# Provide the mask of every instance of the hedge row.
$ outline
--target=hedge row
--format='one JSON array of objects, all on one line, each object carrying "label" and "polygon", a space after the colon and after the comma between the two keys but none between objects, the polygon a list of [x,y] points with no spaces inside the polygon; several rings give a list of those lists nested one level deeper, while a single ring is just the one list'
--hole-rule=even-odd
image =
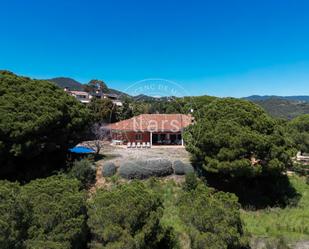
[{"label": "hedge row", "polygon": [[173,166],[174,170],[174,174],[179,175],[185,175],[189,173],[194,172],[194,170],[191,164],[182,162],[183,161],[178,160],[176,161],[175,161]]},{"label": "hedge row", "polygon": [[164,159],[148,159],[150,160],[139,161],[135,161],[122,163],[119,169],[119,175],[124,178],[129,179],[143,179],[148,178],[154,176],[158,177],[165,176],[173,174],[173,170],[171,161]]},{"label": "hedge row", "polygon": [[102,171],[104,177],[110,177],[114,175],[116,173],[117,169],[117,168],[114,163],[110,162],[105,162],[107,163],[104,163]]},{"label": "hedge row", "polygon": [[160,177],[169,175],[173,174],[180,175],[184,175],[194,171],[192,165],[184,163],[180,161],[175,161],[173,164],[170,160],[164,159],[150,159],[148,160],[140,160],[128,162],[123,162],[120,166],[119,171],[119,175],[124,178],[129,179],[144,179],[155,176],[156,177]]}]

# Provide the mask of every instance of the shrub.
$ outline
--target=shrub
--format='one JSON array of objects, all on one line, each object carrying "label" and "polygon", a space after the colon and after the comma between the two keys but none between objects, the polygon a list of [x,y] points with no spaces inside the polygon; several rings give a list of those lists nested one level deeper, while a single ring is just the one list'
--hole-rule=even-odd
[{"label": "shrub", "polygon": [[184,190],[188,191],[195,190],[198,185],[198,180],[194,172],[189,172],[191,173],[186,174],[185,181],[183,188]]},{"label": "shrub", "polygon": [[95,167],[91,161],[87,159],[81,159],[83,160],[73,162],[73,165],[68,174],[70,177],[77,178],[81,183],[84,188],[90,187],[89,186],[93,183],[94,183],[96,176],[96,172]]},{"label": "shrub", "polygon": [[114,175],[116,173],[117,169],[117,168],[114,163],[110,162],[105,162],[103,166],[102,172],[104,177],[110,177]]},{"label": "shrub", "polygon": [[191,164],[188,163],[188,164],[181,162],[183,161],[178,160],[176,161],[174,161],[174,166],[173,164],[174,170],[174,174],[179,175],[183,175],[187,174],[191,172],[194,172],[194,170]]},{"label": "shrub", "polygon": [[26,249],[46,248],[50,249],[57,248],[69,249],[70,248],[85,248],[88,234],[86,227],[86,215],[85,208],[86,197],[84,192],[80,190],[80,182],[76,179],[70,179],[63,175],[59,175],[36,180],[20,187],[17,183],[10,183],[6,181],[0,181],[0,249],[15,249],[28,248]]},{"label": "shrub", "polygon": [[90,244],[90,248],[112,248],[116,249],[131,248],[157,249],[162,248],[174,248],[173,244],[174,237],[171,229],[167,228],[163,228],[160,221],[163,214],[163,204],[160,196],[149,188],[142,182],[133,181],[132,183],[119,185],[111,190],[103,189],[98,190],[95,196],[90,200],[88,208],[88,216],[89,214],[88,224],[94,239]]},{"label": "shrub", "polygon": [[139,161],[127,162],[120,165],[119,172],[120,176],[127,179],[143,179],[148,178],[154,176],[158,177],[170,175],[173,173],[172,162],[166,159],[149,159],[151,160],[143,161]]},{"label": "shrub", "polygon": [[14,183],[7,181],[0,181],[0,243],[0,247],[4,249],[17,248],[21,248],[27,228],[25,228],[26,224],[28,223],[27,219],[18,219],[21,215],[23,218],[24,209],[21,205],[17,205],[18,201],[18,197],[20,193],[20,186],[18,183]]},{"label": "shrub", "polygon": [[282,237],[278,238],[280,239],[271,239],[266,241],[265,246],[263,249],[274,249],[272,248],[281,249],[291,249],[288,245],[284,238]]},{"label": "shrub", "polygon": [[243,236],[242,225],[240,217],[240,206],[237,201],[237,197],[233,194],[218,192],[215,193],[210,189],[201,184],[199,184],[195,189],[189,192],[184,191],[181,196],[178,204],[180,217],[185,224],[188,234],[190,237],[192,249],[205,248],[217,249],[226,248],[232,248],[236,249],[245,248],[247,242]]},{"label": "shrub", "polygon": [[298,163],[294,163],[292,168],[290,169],[292,170],[298,174],[302,176],[306,176],[309,175],[309,165],[302,164]]}]

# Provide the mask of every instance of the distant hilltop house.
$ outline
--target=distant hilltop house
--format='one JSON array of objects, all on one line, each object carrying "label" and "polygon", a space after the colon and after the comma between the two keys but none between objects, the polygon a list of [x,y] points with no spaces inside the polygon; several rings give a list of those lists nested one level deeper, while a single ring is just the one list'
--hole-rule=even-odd
[{"label": "distant hilltop house", "polygon": [[122,106],[123,104],[121,100],[119,99],[119,95],[115,94],[102,93],[104,92],[97,90],[95,92],[89,93],[85,91],[77,91],[71,90],[67,87],[65,87],[64,90],[66,92],[70,95],[73,96],[82,103],[87,104],[89,104],[93,98],[104,99],[109,99],[117,106]]},{"label": "distant hilltop house", "polygon": [[117,106],[122,106],[123,104],[121,100],[119,99],[119,95],[115,94],[104,94],[103,92],[102,98],[106,99],[110,99],[113,103],[114,104]]},{"label": "distant hilltop house", "polygon": [[91,100],[93,96],[88,93],[89,92],[81,91],[71,91],[67,88],[65,88],[65,93],[66,91],[69,95],[73,96],[82,103],[86,104],[90,103]]},{"label": "distant hilltop house", "polygon": [[119,144],[138,143],[148,143],[152,146],[153,145],[184,145],[183,136],[183,130],[187,127],[192,124],[194,120],[191,115],[179,114],[141,114],[141,115],[125,120],[114,123],[107,126],[111,131],[111,135],[113,140],[119,142]]}]

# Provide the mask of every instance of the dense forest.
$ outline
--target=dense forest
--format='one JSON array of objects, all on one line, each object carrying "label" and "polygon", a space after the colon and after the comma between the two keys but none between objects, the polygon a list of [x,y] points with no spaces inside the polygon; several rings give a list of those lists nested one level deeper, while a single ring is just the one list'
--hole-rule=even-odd
[{"label": "dense forest", "polygon": [[[242,249],[249,248],[250,234],[246,233],[241,214],[246,208],[261,209],[272,207],[286,207],[297,205],[301,197],[290,181],[286,172],[296,167],[292,159],[298,151],[309,154],[309,115],[299,116],[291,120],[276,119],[267,114],[262,108],[249,101],[231,98],[219,98],[207,96],[176,98],[169,98],[164,101],[150,100],[137,101],[124,96],[122,107],[115,107],[110,100],[93,100],[87,107],[50,82],[21,77],[7,71],[0,71],[0,248],[7,249],[105,248],[116,249],[181,248]],[[185,130],[186,149],[190,152],[194,172],[187,172],[182,183],[166,182],[154,177],[144,180],[119,180],[116,175],[109,178],[110,187],[93,190],[96,174],[95,157],[68,161],[68,148],[90,137],[89,132],[91,126],[96,123],[111,122],[128,118],[143,113],[191,113],[195,118],[195,123]],[[308,233],[309,228],[304,224],[303,234]],[[183,247],[183,241],[189,241],[189,246]],[[91,87],[98,82],[91,82],[87,87]],[[308,171],[304,170],[301,174],[306,176]],[[167,217],[172,212],[172,219]]]}]

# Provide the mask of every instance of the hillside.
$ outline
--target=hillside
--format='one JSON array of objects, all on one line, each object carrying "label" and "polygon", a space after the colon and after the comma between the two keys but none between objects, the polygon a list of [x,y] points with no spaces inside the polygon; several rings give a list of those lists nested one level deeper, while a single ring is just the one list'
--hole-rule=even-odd
[{"label": "hillside", "polygon": [[[57,78],[48,79],[46,80],[53,83],[62,88],[68,87],[71,90],[77,90],[81,91],[84,90],[84,86],[85,84],[79,82],[71,78],[65,77],[55,77]],[[118,95],[122,97],[129,97],[129,95],[123,92],[110,88],[107,85],[107,89],[106,93],[109,93]]]},{"label": "hillside", "polygon": [[309,102],[291,100],[279,98],[270,98],[263,100],[253,100],[253,102],[259,105],[267,112],[272,116],[275,117],[280,118],[291,119],[303,114],[309,114]]},{"label": "hillside", "polygon": [[253,101],[263,101],[276,98],[279,99],[281,99],[293,101],[300,101],[309,102],[309,96],[304,96],[306,95],[300,96],[285,96],[267,95],[262,96],[258,95],[250,95],[252,96],[245,97],[245,99]]},{"label": "hillside", "polygon": [[59,77],[50,79],[47,80],[53,83],[62,88],[68,87],[70,90],[83,90],[83,84],[71,78],[65,77]]},{"label": "hillside", "polygon": [[175,99],[177,97],[172,96],[168,96],[156,97],[150,96],[143,94],[138,94],[140,95],[133,96],[133,98],[135,101],[150,102],[158,102],[162,101],[162,102],[166,101],[170,101]]}]

